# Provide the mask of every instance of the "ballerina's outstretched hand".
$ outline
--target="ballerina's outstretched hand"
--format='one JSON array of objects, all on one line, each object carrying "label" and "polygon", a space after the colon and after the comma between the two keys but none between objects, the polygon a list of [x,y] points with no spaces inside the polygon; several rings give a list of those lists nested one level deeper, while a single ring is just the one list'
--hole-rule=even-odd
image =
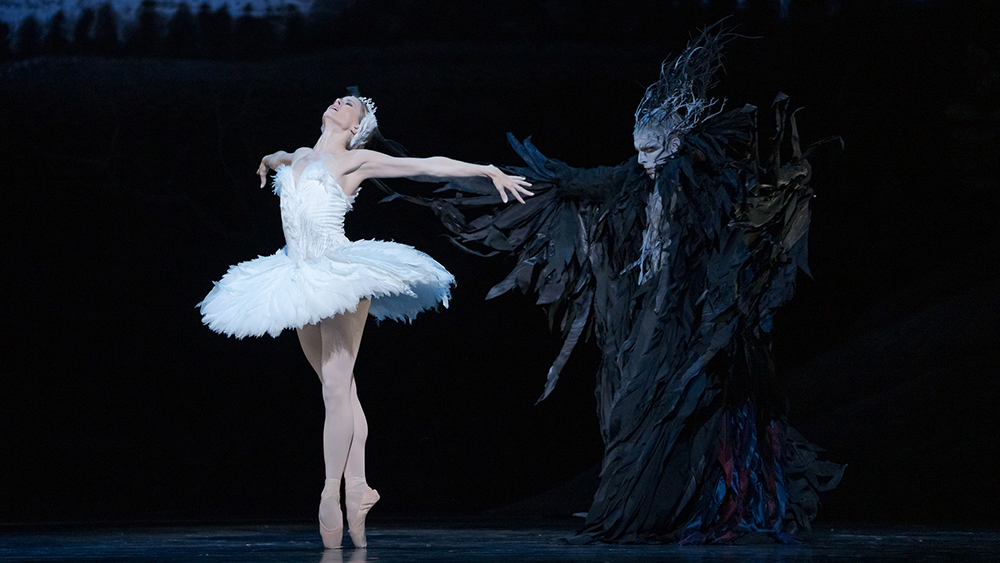
[{"label": "ballerina's outstretched hand", "polygon": [[501,198],[504,203],[508,202],[508,192],[523,205],[524,201],[523,196],[532,196],[535,194],[525,188],[531,187],[531,183],[527,181],[525,177],[508,175],[491,164],[487,173],[493,182],[500,195]]}]

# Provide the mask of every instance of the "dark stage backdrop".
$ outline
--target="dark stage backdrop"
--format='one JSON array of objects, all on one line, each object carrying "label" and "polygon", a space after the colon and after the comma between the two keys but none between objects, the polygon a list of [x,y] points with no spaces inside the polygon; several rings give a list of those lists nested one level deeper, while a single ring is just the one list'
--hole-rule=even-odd
[{"label": "dark stage backdrop", "polygon": [[[689,31],[712,15],[678,8],[678,18],[662,28],[628,17],[636,31],[587,36],[569,15],[567,27],[495,32],[470,13],[439,25],[454,30],[466,16],[472,31],[434,34],[417,29],[292,57],[241,62],[152,58],[40,57],[0,65],[4,265],[3,358],[0,378],[0,522],[313,518],[323,480],[320,387],[291,334],[238,341],[203,328],[194,306],[230,265],[283,246],[276,196],[258,188],[254,171],[263,154],[314,143],[324,108],[352,84],[377,101],[383,133],[419,156],[444,155],[475,162],[518,163],[503,134],[530,135],[541,151],[577,166],[615,164],[631,157],[633,109],[665,56],[681,51]],[[842,485],[824,498],[823,521],[997,522],[987,500],[1000,497],[996,455],[1000,302],[997,296],[998,53],[990,2],[964,3],[959,12],[942,2],[844,3],[838,10],[811,18],[729,19],[739,32],[761,38],[734,41],[717,95],[731,107],[753,102],[766,110],[779,90],[791,95],[805,143],[841,134],[846,148],[829,143],[813,157],[816,196],[811,245],[814,280],[802,277],[797,298],[778,316],[775,347],[795,426],[849,467]],[[459,278],[452,306],[407,324],[369,324],[355,372],[371,430],[368,446],[369,481],[384,497],[371,519],[400,515],[564,514],[587,509],[601,455],[592,391],[597,355],[587,344],[579,347],[552,397],[534,406],[560,342],[530,298],[513,294],[484,303],[485,293],[512,267],[511,259],[470,257],[450,244],[428,210],[397,202],[379,204],[380,192],[364,187],[346,226],[351,238],[382,238],[412,244],[436,257]],[[600,4],[549,3],[600,20]],[[426,193],[436,186],[400,181],[391,184],[403,192]],[[362,11],[344,17],[379,17]]]}]

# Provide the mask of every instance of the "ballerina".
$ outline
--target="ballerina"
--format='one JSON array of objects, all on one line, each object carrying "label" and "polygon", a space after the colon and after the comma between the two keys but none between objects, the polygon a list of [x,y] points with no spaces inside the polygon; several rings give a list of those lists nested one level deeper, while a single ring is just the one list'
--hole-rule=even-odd
[{"label": "ballerina", "polygon": [[269,170],[274,170],[274,192],[279,195],[282,224],[287,246],[274,254],[233,265],[199,305],[204,322],[214,331],[241,338],[246,336],[277,335],[283,330],[295,327],[304,355],[321,380],[326,414],[323,433],[326,478],[319,509],[319,530],[326,548],[341,547],[344,515],[340,507],[341,480],[345,481],[345,504],[349,533],[356,548],[366,547],[365,517],[380,495],[366,483],[364,461],[367,423],[358,398],[353,371],[367,315],[409,322],[419,311],[447,304],[455,278],[433,258],[409,246],[393,242],[346,239],[343,226],[344,216],[351,208],[363,180],[400,177],[429,181],[480,176],[491,181],[505,203],[511,195],[523,204],[530,185],[523,177],[506,175],[493,165],[476,165],[443,157],[399,158],[363,148],[377,131],[376,108],[370,99],[351,94],[338,99],[324,111],[322,134],[313,147],[302,147],[291,153],[280,151],[263,157],[258,170],[263,188]]}]

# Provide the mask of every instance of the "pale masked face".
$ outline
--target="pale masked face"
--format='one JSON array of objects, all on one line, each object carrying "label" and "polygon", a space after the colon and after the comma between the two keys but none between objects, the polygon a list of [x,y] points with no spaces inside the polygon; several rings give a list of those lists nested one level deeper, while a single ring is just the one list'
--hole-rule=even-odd
[{"label": "pale masked face", "polygon": [[668,137],[667,133],[662,130],[648,129],[643,129],[634,134],[634,145],[638,153],[637,159],[651,179],[656,179],[656,168],[661,165],[673,154],[679,149],[680,139],[676,136]]}]

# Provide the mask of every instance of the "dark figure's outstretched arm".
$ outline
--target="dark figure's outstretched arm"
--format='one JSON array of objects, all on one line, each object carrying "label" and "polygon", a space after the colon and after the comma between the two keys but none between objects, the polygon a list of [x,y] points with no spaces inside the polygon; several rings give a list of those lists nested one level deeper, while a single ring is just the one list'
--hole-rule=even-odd
[{"label": "dark figure's outstretched arm", "polygon": [[531,181],[534,197],[525,200],[525,205],[499,207],[501,199],[482,182],[471,179],[453,181],[437,191],[452,194],[427,201],[429,205],[448,230],[453,233],[452,242],[469,252],[485,256],[506,252],[517,253],[518,263],[506,278],[492,288],[487,300],[517,287],[524,293],[538,293],[537,303],[546,307],[551,327],[559,326],[564,338],[563,348],[549,370],[543,400],[552,390],[562,369],[591,318],[594,287],[592,260],[601,225],[601,211],[629,173],[636,174],[637,165],[582,169],[545,157],[528,139],[521,143],[508,133],[508,140],[527,166],[509,168],[510,172]]}]

